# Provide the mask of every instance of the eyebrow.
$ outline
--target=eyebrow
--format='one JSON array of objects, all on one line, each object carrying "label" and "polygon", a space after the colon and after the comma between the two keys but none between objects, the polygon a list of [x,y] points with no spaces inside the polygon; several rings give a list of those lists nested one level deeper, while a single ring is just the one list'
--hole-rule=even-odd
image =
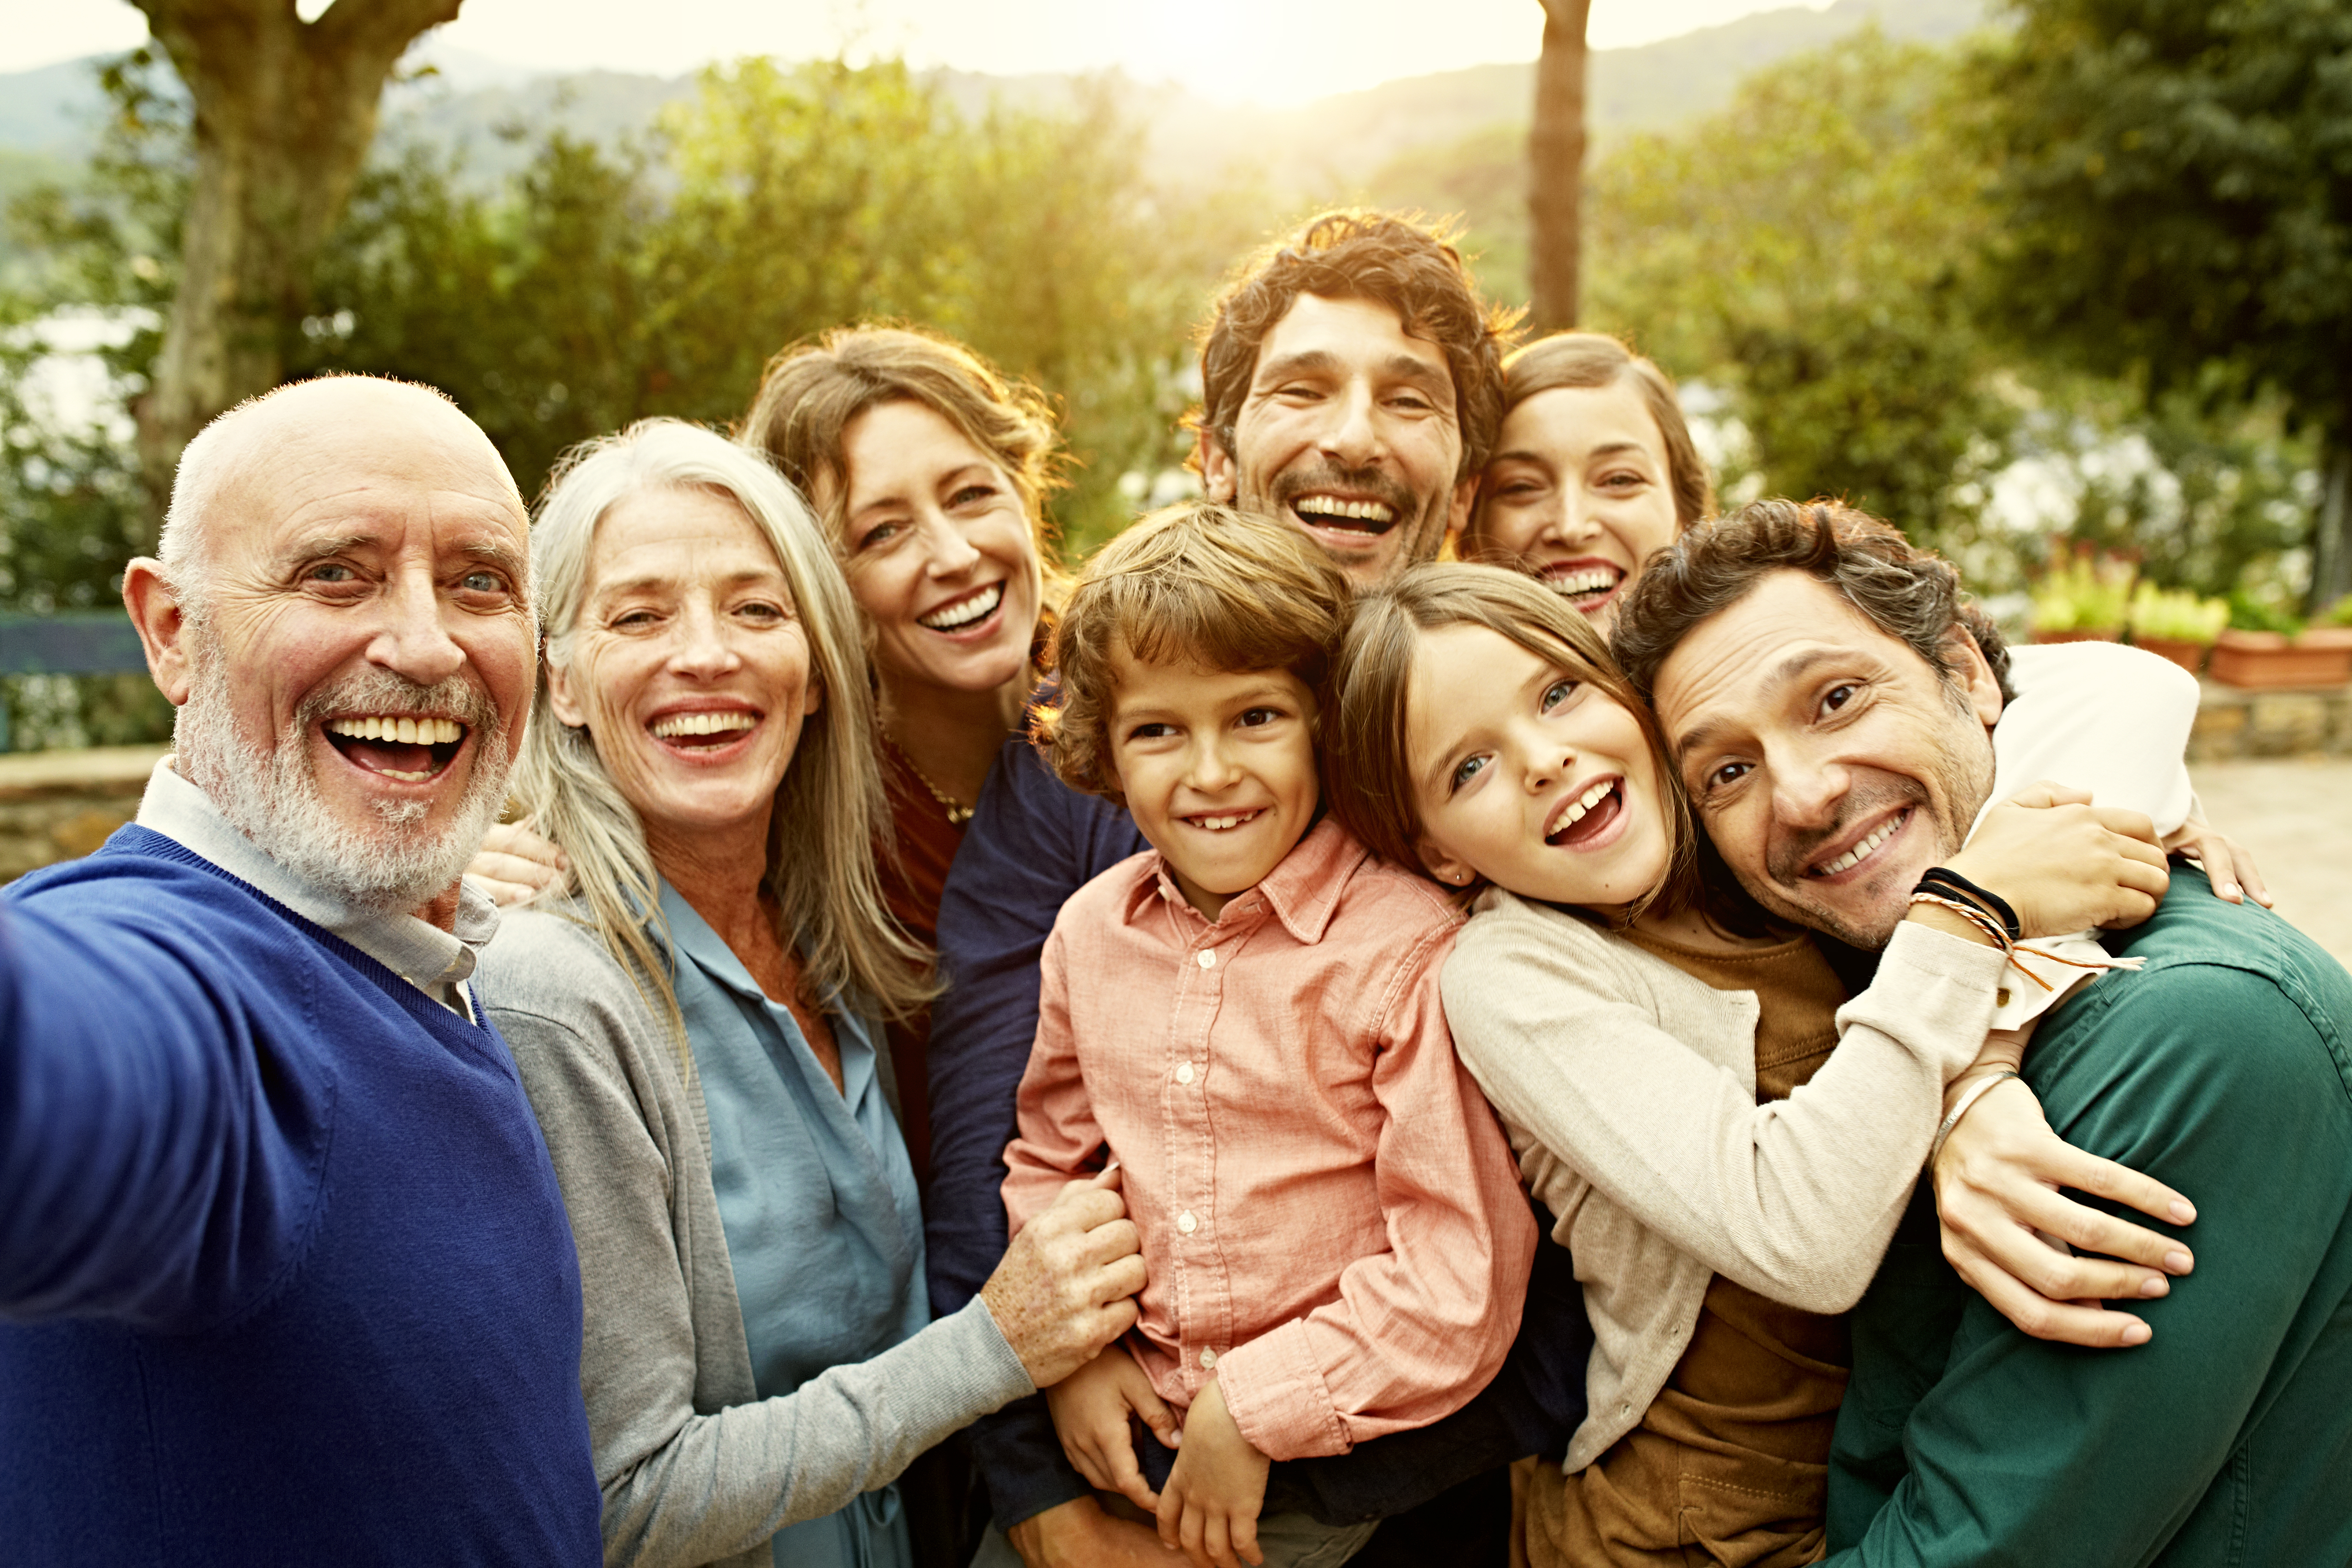
[{"label": "eyebrow", "polygon": [[[1461,754],[1462,747],[1458,742],[1454,747],[1440,753],[1437,760],[1421,779],[1421,789],[1425,794],[1434,791],[1442,785],[1454,759]],[[1555,665],[1547,663],[1532,674],[1528,680],[1523,682],[1519,689],[1522,696],[1540,687],[1548,687],[1561,679],[1581,680]]]},{"label": "eyebrow", "polygon": [[[1261,364],[1252,384],[1255,389],[1290,375],[1342,374],[1347,367],[1338,355],[1325,349],[1303,350]],[[1442,389],[1452,395],[1450,372],[1400,351],[1382,359],[1375,368],[1393,379],[1410,382],[1434,392]]]},{"label": "eyebrow", "polygon": [[[1790,656],[1770,670],[1763,679],[1763,694],[1768,700],[1796,683],[1817,666],[1852,657],[1853,649],[1817,647]],[[1713,742],[1730,725],[1721,721],[1707,721],[1676,736],[1672,752],[1678,766],[1690,752]]]}]

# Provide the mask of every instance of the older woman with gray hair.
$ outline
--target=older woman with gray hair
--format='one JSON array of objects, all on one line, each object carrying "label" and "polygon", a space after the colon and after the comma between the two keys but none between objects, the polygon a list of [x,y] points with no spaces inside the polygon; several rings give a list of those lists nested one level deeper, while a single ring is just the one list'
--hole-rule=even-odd
[{"label": "older woman with gray hair", "polygon": [[568,850],[567,894],[510,915],[481,963],[481,989],[513,1052],[554,1161],[580,1253],[586,1323],[581,1367],[610,1563],[890,1567],[908,1561],[908,1530],[890,1483],[915,1455],[980,1415],[1068,1373],[1130,1325],[1143,1269],[1117,1193],[1074,1183],[1043,1225],[1029,1226],[972,1307],[927,1326],[921,1215],[878,1048],[880,1016],[919,1006],[929,990],[921,957],[887,916],[869,846],[882,798],[868,679],[848,590],[809,510],[761,458],[699,427],[656,419],[575,449],[557,470],[531,535],[545,640],[540,705],[515,780],[519,800]]}]

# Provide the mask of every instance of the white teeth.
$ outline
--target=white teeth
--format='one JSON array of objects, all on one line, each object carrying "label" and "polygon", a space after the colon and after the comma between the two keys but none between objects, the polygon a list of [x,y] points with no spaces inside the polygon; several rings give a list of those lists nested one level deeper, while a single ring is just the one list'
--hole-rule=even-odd
[{"label": "white teeth", "polygon": [[1597,567],[1546,578],[1546,582],[1555,592],[1564,596],[1607,591],[1616,585],[1622,574],[1610,568]]},{"label": "white teeth", "polygon": [[1292,505],[1300,515],[1319,515],[1386,523],[1393,520],[1395,510],[1382,502],[1349,500],[1322,496],[1310,496],[1298,499]]},{"label": "white teeth", "polygon": [[452,744],[463,738],[465,728],[452,720],[403,716],[369,716],[331,721],[325,726],[329,732],[354,739],[413,744]]},{"label": "white teeth", "polygon": [[1001,583],[993,584],[970,598],[929,615],[918,617],[919,623],[932,629],[950,630],[982,619],[995,610],[1003,599],[1003,587]]},{"label": "white teeth", "polygon": [[425,782],[433,776],[430,773],[384,769],[378,771],[382,775],[397,779],[406,782]]},{"label": "white teeth", "polygon": [[755,716],[740,710],[670,715],[651,725],[651,732],[657,738],[722,733],[749,730],[757,722]]},{"label": "white teeth", "polygon": [[1837,875],[1857,864],[1890,837],[1908,816],[1906,812],[1897,815],[1849,851],[1822,867],[1816,874],[1826,877]]},{"label": "white teeth", "polygon": [[1260,814],[1258,810],[1216,816],[1203,816],[1188,819],[1196,826],[1212,831],[1223,831],[1232,829],[1255,819]]},{"label": "white teeth", "polygon": [[1594,784],[1570,806],[1546,837],[1556,837],[1576,824],[1614,787],[1614,780],[1604,779]]}]

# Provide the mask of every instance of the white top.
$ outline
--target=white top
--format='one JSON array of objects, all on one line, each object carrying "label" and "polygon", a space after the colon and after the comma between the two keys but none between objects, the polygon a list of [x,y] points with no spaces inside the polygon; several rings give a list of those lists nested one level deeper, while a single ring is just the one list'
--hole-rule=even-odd
[{"label": "white top", "polygon": [[[2091,792],[2095,805],[2132,809],[2150,816],[2159,837],[2179,829],[2195,805],[2184,753],[2200,695],[2196,680],[2179,666],[2139,649],[2099,641],[2012,647],[2011,680],[2018,694],[1992,730],[1996,773],[1992,793],[1970,829],[1971,835],[1993,806],[2045,780]],[[2111,959],[2090,931],[2021,942],[2014,966],[2042,979],[2042,985],[2012,973],[1994,1012],[1993,1027],[2012,1030],[2033,1021],[2078,984],[2105,967],[2137,967],[2137,961]]]},{"label": "white top", "polygon": [[153,769],[136,819],[138,825],[169,838],[378,962],[444,1005],[473,1021],[476,1016],[467,982],[474,972],[478,952],[496,933],[499,918],[496,903],[469,883],[462,887],[452,931],[446,931],[410,913],[359,908],[300,879],[266,853],[226,816],[205,791],[175,772],[173,756],[166,755]]}]

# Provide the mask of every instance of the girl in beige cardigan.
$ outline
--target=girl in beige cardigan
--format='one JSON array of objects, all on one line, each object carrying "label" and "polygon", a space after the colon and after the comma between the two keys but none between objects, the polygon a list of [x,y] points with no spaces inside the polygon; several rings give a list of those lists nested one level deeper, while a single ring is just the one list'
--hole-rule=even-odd
[{"label": "girl in beige cardigan", "polygon": [[[1875,984],[1834,1014],[1835,1047],[1803,1092],[1758,1104],[1759,998],[1708,983],[1743,962],[1800,956],[1820,965],[1808,942],[1712,917],[1696,876],[1690,818],[1648,715],[1581,616],[1529,579],[1486,567],[1424,566],[1361,600],[1335,664],[1328,722],[1333,811],[1370,846],[1457,886],[1486,883],[1443,981],[1455,1046],[1501,1114],[1529,1184],[1574,1255],[1597,1340],[1588,1372],[1589,1415],[1566,1455],[1568,1521],[1551,1544],[1583,1562],[1801,1563],[1819,1555],[1820,1476],[1842,1373],[1842,1320],[1870,1281],[1936,1135],[1946,1090],[1984,1047],[2005,952],[1954,910],[1916,904],[1882,958]],[[2161,851],[2111,832],[2090,808],[2052,792],[1995,809],[1950,868],[2008,898],[2033,934],[2074,931],[2115,911],[2119,887],[2161,892]],[[2117,1187],[2147,1212],[2170,1218],[2177,1194],[2120,1171]],[[2152,1259],[2171,1244],[2144,1231]]]}]

